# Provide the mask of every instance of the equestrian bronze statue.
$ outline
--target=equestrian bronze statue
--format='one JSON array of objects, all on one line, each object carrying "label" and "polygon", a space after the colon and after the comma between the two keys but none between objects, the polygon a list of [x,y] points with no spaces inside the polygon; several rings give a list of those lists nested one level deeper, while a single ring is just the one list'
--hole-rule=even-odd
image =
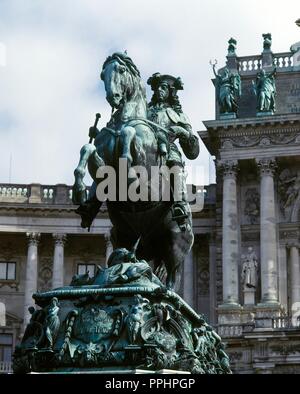
[{"label": "equestrian bronze statue", "polygon": [[[131,249],[138,239],[137,257],[152,261],[157,271],[164,266],[167,274],[166,283],[167,287],[172,289],[179,284],[181,267],[193,244],[193,237],[190,207],[186,199],[185,176],[181,155],[175,143],[177,139],[189,159],[195,159],[199,152],[199,142],[197,137],[193,134],[187,118],[182,112],[176,90],[183,87],[176,78],[166,75],[154,74],[150,80],[155,98],[147,105],[145,90],[139,71],[131,59],[125,53],[115,53],[104,62],[101,74],[105,87],[107,100],[112,108],[112,116],[106,126],[99,131],[95,126],[90,128],[90,136],[95,141],[85,145],[81,150],[80,160],[75,172],[75,183],[73,189],[73,203],[79,205],[77,212],[82,217],[82,227],[89,229],[103,202],[97,198],[96,188],[103,179],[97,177],[97,172],[101,166],[111,166],[116,171],[116,200],[112,201],[108,198],[106,202],[110,219],[113,225],[111,232],[113,247]],[[156,201],[151,200],[151,186],[149,181],[147,201],[122,201],[119,188],[120,168],[120,160],[126,166],[128,178],[127,186],[134,182],[138,184],[139,180],[134,168],[142,165],[151,181],[151,168],[156,167],[174,168],[178,181],[176,187],[170,178],[171,197],[168,201],[163,200],[161,193]],[[86,165],[94,181],[87,199],[86,187],[83,182]],[[159,100],[162,85],[167,91],[163,100]],[[180,197],[178,202],[174,197],[176,192]],[[159,116],[162,120],[156,119],[153,113]]]}]

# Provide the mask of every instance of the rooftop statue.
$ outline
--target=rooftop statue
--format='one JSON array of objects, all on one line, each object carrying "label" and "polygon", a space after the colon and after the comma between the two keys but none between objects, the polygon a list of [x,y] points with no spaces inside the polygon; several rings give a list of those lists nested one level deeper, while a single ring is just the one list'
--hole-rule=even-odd
[{"label": "rooftop statue", "polygon": [[271,33],[267,33],[262,35],[264,40],[263,45],[264,51],[269,51],[271,50],[272,40]]},{"label": "rooftop statue", "polygon": [[219,105],[219,109],[221,114],[233,113],[237,113],[238,107],[237,100],[241,93],[241,79],[239,74],[231,72],[228,67],[225,67],[216,72],[216,62],[213,64],[211,63],[216,80],[216,92]]},{"label": "rooftop statue", "polygon": [[255,93],[257,97],[257,108],[258,112],[275,112],[276,110],[275,102],[276,90],[275,80],[276,72],[276,67],[272,72],[267,72],[263,68],[257,75],[255,83],[252,81],[253,88]]},{"label": "rooftop statue", "polygon": [[233,38],[230,38],[228,42],[228,55],[236,55],[236,50],[237,40]]}]

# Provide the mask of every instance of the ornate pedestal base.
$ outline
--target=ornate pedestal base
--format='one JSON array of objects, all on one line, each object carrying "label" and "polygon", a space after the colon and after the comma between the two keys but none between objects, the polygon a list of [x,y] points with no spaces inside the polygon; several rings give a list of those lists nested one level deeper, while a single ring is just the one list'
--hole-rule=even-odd
[{"label": "ornate pedestal base", "polygon": [[26,329],[21,345],[16,350],[14,356],[14,372],[19,373],[33,372],[72,373],[88,372],[97,373],[119,370],[146,371],[160,373],[164,370],[183,371],[202,374],[207,373],[231,373],[228,360],[220,337],[205,321],[202,315],[199,315],[174,292],[166,289],[154,274],[146,261],[128,262],[128,258],[122,262],[119,251],[108,269],[99,268],[94,278],[90,279],[86,276],[74,277],[70,286],[34,295],[36,302],[42,309],[32,312],[32,318]]},{"label": "ornate pedestal base", "polygon": [[260,111],[256,113],[256,116],[259,117],[266,116],[270,116],[274,115],[274,112],[272,111]]},{"label": "ornate pedestal base", "polygon": [[237,117],[236,113],[232,112],[231,113],[227,112],[229,113],[221,113],[219,116],[220,119],[222,120],[235,119]]}]

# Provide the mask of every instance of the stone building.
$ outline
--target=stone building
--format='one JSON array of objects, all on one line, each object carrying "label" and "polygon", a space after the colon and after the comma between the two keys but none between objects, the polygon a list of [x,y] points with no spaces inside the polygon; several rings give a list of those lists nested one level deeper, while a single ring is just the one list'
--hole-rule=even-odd
[{"label": "stone building", "polygon": [[[211,154],[216,157],[217,183],[205,187],[204,210],[193,214],[195,241],[192,251],[185,261],[181,295],[197,311],[205,314],[209,322],[217,328],[225,343],[235,373],[300,373],[300,270],[299,266],[300,206],[300,43],[293,45],[288,53],[271,53],[271,35],[265,34],[264,39],[264,50],[257,56],[238,57],[236,53],[236,40],[230,39],[226,65],[229,72],[241,86],[241,93],[234,98],[236,105],[229,111],[221,107],[216,88],[216,119],[203,122],[207,130],[198,132]],[[32,303],[32,293],[69,284],[74,274],[88,272],[92,275],[97,265],[105,265],[112,247],[109,238],[110,222],[104,207],[88,232],[80,227],[80,220],[71,201],[71,187],[66,185],[22,185],[0,184],[0,372],[10,372],[13,348],[17,344],[30,317],[28,308]],[[257,107],[258,97],[254,93],[253,85],[261,68],[271,75],[275,65],[277,70],[274,79],[276,87],[275,107],[260,111]],[[217,88],[217,77],[213,81]]]},{"label": "stone building", "polygon": [[[111,225],[105,207],[98,215],[91,228],[90,232],[80,227],[80,217],[73,211],[77,208],[71,202],[71,186],[63,185],[42,185],[38,184],[24,185],[0,184],[0,373],[11,371],[11,357],[14,347],[21,339],[24,329],[30,318],[28,307],[34,304],[32,294],[38,290],[42,291],[70,284],[73,275],[88,272],[92,277],[97,265],[105,266],[112,249],[109,236]],[[195,244],[194,249],[186,261],[184,287],[181,291],[183,296],[192,305],[208,314],[213,312],[209,306],[209,272],[213,272],[213,260],[209,259],[208,244],[209,236],[213,231],[215,224],[214,213],[215,185],[206,188],[205,209],[194,217]],[[195,302],[194,295],[198,288],[199,293]],[[196,269],[197,275],[193,274]]]},{"label": "stone building", "polygon": [[[216,119],[203,122],[207,130],[199,133],[211,154],[216,157],[217,176],[215,218],[215,275],[218,330],[228,347],[233,369],[240,373],[300,373],[300,270],[299,266],[300,182],[300,42],[292,46],[289,52],[273,53],[271,49],[271,34],[264,34],[264,49],[259,56],[238,57],[235,50],[236,40],[230,39],[226,66],[230,75],[239,80],[241,85],[241,95],[236,95],[237,109],[231,113],[220,106],[220,88],[217,73],[214,82],[216,86]],[[264,90],[261,94],[272,93],[276,103],[269,102],[269,107],[260,107],[259,88],[256,92],[258,77],[270,75],[270,82],[276,89]]]}]

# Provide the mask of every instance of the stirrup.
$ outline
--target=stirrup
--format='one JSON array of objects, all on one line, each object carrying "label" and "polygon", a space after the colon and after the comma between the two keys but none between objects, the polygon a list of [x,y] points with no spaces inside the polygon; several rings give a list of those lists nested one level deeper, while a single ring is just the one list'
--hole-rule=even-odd
[{"label": "stirrup", "polygon": [[177,223],[181,231],[186,231],[186,220],[188,217],[188,215],[183,207],[179,204],[175,204],[172,208],[172,220],[175,220]]}]

